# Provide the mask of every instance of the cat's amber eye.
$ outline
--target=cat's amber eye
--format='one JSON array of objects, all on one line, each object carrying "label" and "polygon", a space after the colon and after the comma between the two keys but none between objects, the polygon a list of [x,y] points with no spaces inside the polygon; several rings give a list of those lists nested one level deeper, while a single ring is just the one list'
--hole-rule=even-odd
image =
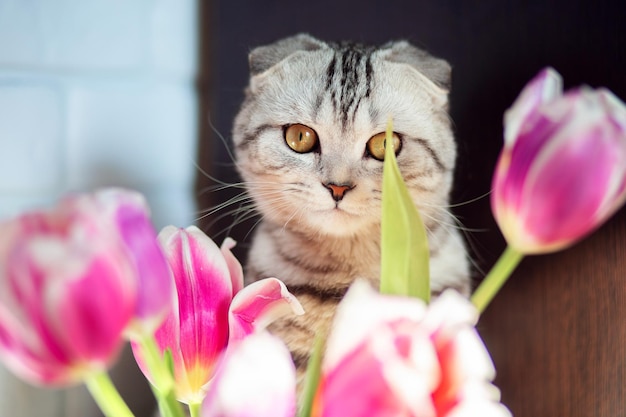
[{"label": "cat's amber eye", "polygon": [[284,132],[285,141],[290,148],[296,152],[301,153],[305,153],[310,152],[316,149],[318,142],[318,137],[316,132],[309,127],[301,124],[295,124],[287,126]]},{"label": "cat's amber eye", "polygon": [[[382,132],[371,137],[367,143],[366,147],[368,155],[380,161],[383,161],[385,156],[385,151],[386,133]],[[400,137],[394,132],[392,136],[393,140],[394,151],[397,156],[401,148],[402,143]]]}]

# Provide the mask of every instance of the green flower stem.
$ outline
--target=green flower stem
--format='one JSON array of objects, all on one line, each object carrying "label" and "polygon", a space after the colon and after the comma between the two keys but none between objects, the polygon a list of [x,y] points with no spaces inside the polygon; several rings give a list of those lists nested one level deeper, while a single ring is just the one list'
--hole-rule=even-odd
[{"label": "green flower stem", "polygon": [[311,417],[315,396],[320,382],[321,374],[321,366],[323,351],[325,343],[323,337],[318,334],[315,339],[313,351],[307,366],[303,390],[301,399],[302,403],[297,415],[299,417]]},{"label": "green flower stem", "polygon": [[490,302],[506,281],[520,261],[523,259],[524,255],[508,245],[507,247],[494,266],[471,296],[471,301],[480,313],[484,311]]},{"label": "green flower stem", "polygon": [[173,375],[167,364],[165,359],[160,353],[153,336],[141,337],[138,341],[141,346],[143,354],[143,359],[151,374],[154,382],[154,385],[152,390],[156,398],[161,414],[165,417],[184,417],[184,413],[182,409],[181,404],[177,401],[175,393],[175,383]]},{"label": "green flower stem", "polygon": [[183,413],[181,405],[176,398],[175,391],[172,390],[166,393],[160,392],[156,387],[152,386],[152,390],[157,400],[158,405],[161,417],[185,417],[185,414]]},{"label": "green flower stem", "polygon": [[86,378],[85,383],[90,393],[101,410],[106,417],[135,417],[124,401],[117,390],[106,372],[98,372]]},{"label": "green flower stem", "polygon": [[143,355],[143,359],[153,378],[160,391],[169,391],[174,389],[174,379],[157,346],[154,337],[150,336],[140,337],[139,342]]},{"label": "green flower stem", "polygon": [[190,403],[189,405],[190,417],[200,417],[200,415],[201,403]]}]

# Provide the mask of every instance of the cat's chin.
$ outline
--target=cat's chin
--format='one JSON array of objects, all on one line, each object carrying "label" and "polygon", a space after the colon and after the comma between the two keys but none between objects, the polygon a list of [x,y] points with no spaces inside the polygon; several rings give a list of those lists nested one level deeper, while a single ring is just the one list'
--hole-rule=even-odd
[{"label": "cat's chin", "polygon": [[371,219],[367,216],[354,214],[341,209],[333,209],[319,213],[311,223],[309,218],[309,229],[319,234],[338,237],[348,237],[361,234],[366,233],[376,228]]}]

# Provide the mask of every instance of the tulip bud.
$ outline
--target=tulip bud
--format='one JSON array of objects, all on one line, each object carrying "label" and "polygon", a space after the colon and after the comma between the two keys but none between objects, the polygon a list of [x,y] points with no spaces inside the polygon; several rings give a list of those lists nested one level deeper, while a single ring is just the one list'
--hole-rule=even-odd
[{"label": "tulip bud", "polygon": [[517,251],[526,254],[553,252],[571,245],[601,225],[622,205],[626,197],[626,106],[608,90],[602,89],[595,90],[585,87],[562,93],[560,76],[553,70],[547,68],[528,84],[505,116],[505,145],[499,159],[493,181],[492,206],[496,220],[509,245]]}]

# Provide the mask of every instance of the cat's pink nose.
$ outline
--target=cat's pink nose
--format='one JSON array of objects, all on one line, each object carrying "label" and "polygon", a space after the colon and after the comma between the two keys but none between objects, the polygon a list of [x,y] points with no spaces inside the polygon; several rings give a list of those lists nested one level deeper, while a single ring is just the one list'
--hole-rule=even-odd
[{"label": "cat's pink nose", "polygon": [[342,200],[346,192],[354,188],[356,186],[352,184],[343,184],[339,185],[331,183],[323,184],[326,188],[330,190],[332,196],[335,201],[339,201]]}]

